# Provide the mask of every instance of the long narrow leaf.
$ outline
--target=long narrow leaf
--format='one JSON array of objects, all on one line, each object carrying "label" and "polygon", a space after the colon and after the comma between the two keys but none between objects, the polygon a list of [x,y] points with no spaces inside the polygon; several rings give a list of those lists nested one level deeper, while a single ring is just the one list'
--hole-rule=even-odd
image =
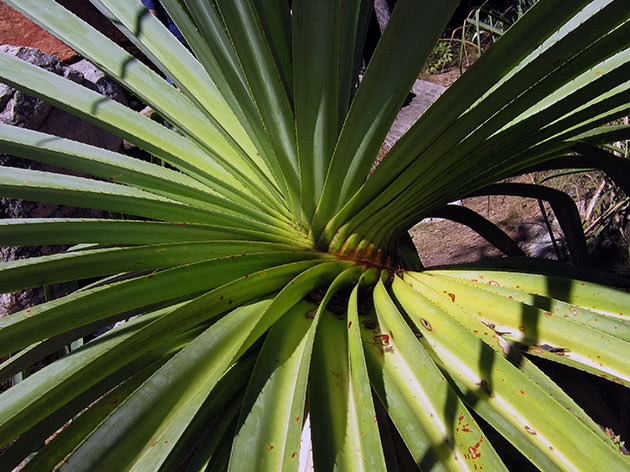
[{"label": "long narrow leaf", "polygon": [[[413,0],[401,0],[397,4],[387,29],[374,54],[345,121],[326,178],[326,182],[313,223],[314,240],[319,239],[320,233],[329,219],[363,183],[383,141],[405,98],[438,37],[456,6],[456,1],[433,1],[420,3]],[[428,8],[434,13],[429,17],[421,13]],[[422,30],[424,34],[418,35],[415,28]],[[414,21],[414,29],[407,25]],[[348,165],[349,155],[352,160]]]}]

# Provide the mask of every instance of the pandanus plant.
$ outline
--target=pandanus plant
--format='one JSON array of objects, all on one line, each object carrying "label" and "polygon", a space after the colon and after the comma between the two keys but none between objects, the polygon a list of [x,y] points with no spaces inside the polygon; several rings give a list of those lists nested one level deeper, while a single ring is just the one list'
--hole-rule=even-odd
[{"label": "pandanus plant", "polygon": [[[0,193],[6,197],[101,209],[120,217],[109,219],[3,219],[1,245],[76,245],[64,253],[4,263],[0,269],[0,289],[5,292],[87,279],[72,293],[0,319],[0,355],[12,355],[0,367],[3,380],[26,369],[49,354],[117,322],[117,326],[12,386],[0,396],[0,445],[9,445],[0,461],[4,471],[29,458],[23,470],[148,471],[167,470],[296,471],[311,449],[315,470],[407,470],[409,456],[421,470],[504,470],[505,446],[494,448],[487,436],[504,437],[540,470],[628,471],[630,462],[618,445],[530,359],[549,359],[627,386],[630,381],[630,295],[586,269],[528,259],[504,233],[477,214],[446,205],[467,195],[501,193],[547,198],[556,206],[575,263],[583,263],[584,243],[572,222],[572,207],[556,193],[532,186],[496,182],[539,168],[593,167],[605,170],[627,190],[628,164],[598,146],[629,137],[628,126],[605,126],[630,112],[630,9],[626,0],[541,0],[424,113],[369,176],[372,164],[401,104],[457,5],[457,0],[400,0],[359,82],[362,51],[372,7],[368,0],[161,0],[188,43],[182,46],[137,0],[91,0],[163,74],[158,74],[52,0],[3,0],[92,61],[171,124],[168,128],[70,81],[0,53],[0,81],[90,121],[155,156],[163,166],[9,125],[0,127],[2,151],[96,178],[3,167],[0,171]],[[407,231],[425,217],[442,215],[470,225],[512,257],[500,261],[424,269]]]}]

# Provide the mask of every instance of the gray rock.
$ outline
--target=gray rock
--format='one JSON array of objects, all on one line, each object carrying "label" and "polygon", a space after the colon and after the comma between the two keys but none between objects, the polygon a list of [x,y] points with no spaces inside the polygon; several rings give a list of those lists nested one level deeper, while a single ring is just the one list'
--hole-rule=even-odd
[{"label": "gray rock", "polygon": [[38,99],[25,94],[23,92],[12,89],[8,95],[10,97],[6,102],[4,109],[0,113],[0,122],[15,126],[24,127],[30,129],[38,129],[48,117],[52,106],[49,105]]},{"label": "gray rock", "polygon": [[385,139],[383,149],[388,152],[400,138],[424,112],[444,91],[445,87],[425,80],[417,79],[411,90],[415,96],[408,105],[403,107],[398,114],[390,130]]},{"label": "gray rock", "polygon": [[393,3],[396,3],[391,0],[374,0],[374,10],[379,27],[381,33],[383,33],[391,16],[393,8]]},{"label": "gray rock", "polygon": [[65,69],[63,74],[64,78],[65,78],[74,82],[80,85],[83,85],[84,81],[84,77],[82,73],[69,67],[69,68]]},{"label": "gray rock", "polygon": [[[539,231],[530,240],[525,242],[522,246],[525,252],[532,257],[539,258],[558,260],[558,255],[554,246],[550,235],[546,227],[541,224]],[[561,230],[554,224],[554,237],[562,258],[565,260],[569,260],[569,255]]]},{"label": "gray rock", "polygon": [[[52,107],[40,100],[27,95],[3,84],[0,90],[0,122],[7,124],[33,129],[38,129],[46,119]],[[63,69],[59,60],[53,56],[44,53],[33,48],[5,45],[0,45],[0,52],[8,54],[59,75],[63,74]]]},{"label": "gray rock", "polygon": [[67,67],[69,71],[80,73],[84,79],[83,85],[103,95],[113,99],[125,105],[128,104],[127,96],[123,89],[114,81],[107,76],[104,72],[86,60],[84,59]]},{"label": "gray rock", "polygon": [[0,45],[0,52],[5,53],[25,61],[29,63],[53,72],[59,75],[63,75],[63,68],[59,59],[54,56],[45,53],[33,48],[21,46],[4,45]]},{"label": "gray rock", "polygon": [[5,107],[7,103],[13,96],[14,90],[7,85],[5,84],[0,83],[0,110],[4,110]]}]

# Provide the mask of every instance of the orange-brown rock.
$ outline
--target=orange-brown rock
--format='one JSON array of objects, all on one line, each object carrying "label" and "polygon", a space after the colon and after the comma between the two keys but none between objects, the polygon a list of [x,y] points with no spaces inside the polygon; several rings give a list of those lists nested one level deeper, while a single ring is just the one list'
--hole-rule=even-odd
[{"label": "orange-brown rock", "polygon": [[78,55],[77,53],[43,30],[38,26],[4,3],[0,2],[0,44],[6,44],[33,47],[57,57],[64,61],[66,61]]},{"label": "orange-brown rock", "polygon": [[[0,1],[0,44],[8,44],[16,46],[26,46],[35,48],[57,57],[65,62],[71,62],[77,58],[78,54],[38,26],[4,3]],[[128,46],[126,38],[90,3],[85,0],[55,0],[60,4],[116,42],[124,46]]]}]

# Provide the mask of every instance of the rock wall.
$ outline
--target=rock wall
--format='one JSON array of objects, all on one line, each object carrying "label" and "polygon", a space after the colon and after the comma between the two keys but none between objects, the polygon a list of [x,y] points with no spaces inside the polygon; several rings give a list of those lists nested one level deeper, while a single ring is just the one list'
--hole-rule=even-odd
[{"label": "rock wall", "polygon": [[[65,62],[71,62],[79,59],[79,55],[73,50],[29,20],[3,2],[0,2],[0,44],[5,44],[25,46],[36,48],[44,52],[55,56]],[[126,39],[88,0],[55,0],[117,43],[128,43]]]},{"label": "rock wall", "polygon": [[[120,148],[122,140],[67,113],[0,83],[0,123],[41,131],[54,135],[71,139],[115,151]],[[98,69],[85,59],[70,65],[63,64],[58,58],[33,48],[2,45],[0,51],[7,53],[57,74],[126,105],[127,101],[125,92],[115,82],[108,78]],[[42,218],[51,217],[74,218],[108,218],[107,212],[63,206],[50,203],[43,203],[1,198],[0,203],[0,218]],[[0,316],[6,315],[44,301],[43,289],[34,289],[0,295]],[[53,254],[66,248],[59,246],[38,247],[0,247],[0,261],[13,260],[36,256]],[[27,160],[0,153],[0,171],[2,166],[24,168],[48,172],[59,172],[72,173],[49,165]],[[56,287],[55,296],[65,295],[64,287]]]}]

